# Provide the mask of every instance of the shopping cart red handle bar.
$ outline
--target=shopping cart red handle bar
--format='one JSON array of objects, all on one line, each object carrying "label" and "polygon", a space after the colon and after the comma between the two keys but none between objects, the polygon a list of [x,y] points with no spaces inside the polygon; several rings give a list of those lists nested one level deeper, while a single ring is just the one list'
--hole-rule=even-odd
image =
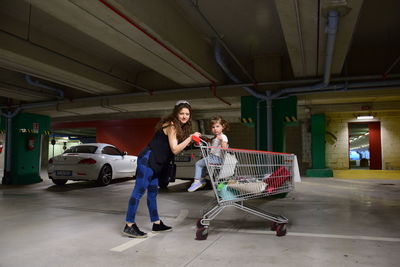
[{"label": "shopping cart red handle bar", "polygon": [[197,144],[199,144],[201,140],[201,138],[194,135],[191,136],[191,137],[193,141]]}]

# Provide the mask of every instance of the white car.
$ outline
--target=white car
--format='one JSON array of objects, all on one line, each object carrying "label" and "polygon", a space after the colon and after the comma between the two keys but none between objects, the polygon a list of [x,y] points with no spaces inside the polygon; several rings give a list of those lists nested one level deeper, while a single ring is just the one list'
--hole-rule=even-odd
[{"label": "white car", "polygon": [[[176,166],[176,172],[174,177],[169,177],[169,179],[160,179],[159,184],[160,188],[167,188],[170,182],[174,182],[176,180],[174,179],[190,180],[194,179],[195,170],[195,166],[196,162],[202,158],[202,154],[200,148],[195,146],[192,144],[186,148],[181,152],[179,154],[175,155],[174,162]],[[166,173],[162,173],[161,176],[166,176]],[[210,181],[207,178],[206,181]]]},{"label": "white car", "polygon": [[62,154],[54,157],[49,160],[48,173],[50,179],[57,185],[63,185],[69,180],[96,180],[101,185],[107,185],[115,178],[132,177],[136,175],[137,160],[137,156],[127,155],[127,152],[122,152],[112,145],[103,143],[89,143],[71,147]]}]

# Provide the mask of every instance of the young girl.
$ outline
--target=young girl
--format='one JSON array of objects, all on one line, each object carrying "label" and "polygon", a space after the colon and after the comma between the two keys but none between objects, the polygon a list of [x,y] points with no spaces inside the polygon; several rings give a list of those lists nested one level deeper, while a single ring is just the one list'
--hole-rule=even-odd
[{"label": "young girl", "polygon": [[174,155],[180,153],[186,146],[190,144],[192,135],[199,137],[200,133],[195,133],[191,134],[191,107],[188,102],[184,100],[180,100],[176,104],[172,113],[167,117],[161,120],[157,126],[155,135],[145,149],[139,154],[137,162],[137,169],[135,186],[129,200],[129,204],[126,219],[126,224],[123,230],[123,234],[130,237],[143,238],[148,236],[139,229],[135,222],[135,217],[140,199],[147,190],[147,204],[151,222],[153,223],[152,230],[154,232],[170,231],[173,228],[165,225],[159,218],[157,208],[158,178],[165,165],[169,163]]},{"label": "young girl", "polygon": [[[222,132],[228,129],[228,123],[220,116],[214,116],[210,121],[211,129],[214,137],[211,141],[211,146],[215,148],[210,149],[209,155],[207,160],[212,164],[221,164],[222,159],[221,158],[221,151],[218,147],[227,148],[228,146],[228,140],[227,136]],[[206,160],[207,159],[203,158],[196,162],[194,181],[189,188],[187,192],[193,192],[205,186],[206,182],[204,178],[206,174],[207,169],[206,168]]]}]

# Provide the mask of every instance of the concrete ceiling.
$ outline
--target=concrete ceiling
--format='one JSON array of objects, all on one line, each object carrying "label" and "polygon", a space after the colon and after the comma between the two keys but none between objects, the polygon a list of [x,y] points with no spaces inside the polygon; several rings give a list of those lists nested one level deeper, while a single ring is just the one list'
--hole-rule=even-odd
[{"label": "concrete ceiling", "polygon": [[[225,47],[223,52],[232,71],[242,83],[259,84],[254,91],[263,94],[267,90],[277,91],[290,87],[302,86],[306,88],[321,82],[325,72],[327,34],[326,29],[328,10],[335,10],[340,14],[329,75],[332,83],[356,83],[357,92],[346,85],[340,90],[334,87],[326,89],[329,93],[305,90],[298,95],[299,105],[337,105],[361,103],[374,103],[377,108],[385,109],[385,102],[390,102],[391,109],[399,108],[400,92],[396,78],[400,71],[399,57],[400,53],[400,18],[397,13],[400,8],[400,1],[394,0],[379,1],[371,0],[277,0],[273,1],[257,0],[176,0],[172,1],[156,0],[129,1],[117,0],[0,0],[0,103],[4,113],[9,108],[21,107],[22,111],[47,115],[59,121],[93,119],[104,118],[158,117],[167,113],[178,98],[191,100],[196,117],[205,117],[216,112],[232,118],[240,117],[240,97],[250,93],[239,86],[227,86],[234,84],[217,64],[214,55],[215,40],[220,39]],[[395,80],[388,85],[381,82]],[[279,82],[269,84],[263,82]]]}]

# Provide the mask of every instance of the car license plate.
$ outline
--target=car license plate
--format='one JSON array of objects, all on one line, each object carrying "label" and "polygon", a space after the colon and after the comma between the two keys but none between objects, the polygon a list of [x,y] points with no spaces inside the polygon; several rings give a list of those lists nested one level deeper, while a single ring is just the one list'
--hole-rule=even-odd
[{"label": "car license plate", "polygon": [[179,156],[175,156],[175,162],[190,162],[191,160],[191,156],[187,155],[189,156],[181,155],[177,155]]},{"label": "car license plate", "polygon": [[56,173],[57,176],[72,176],[72,171],[68,170],[57,170]]}]

